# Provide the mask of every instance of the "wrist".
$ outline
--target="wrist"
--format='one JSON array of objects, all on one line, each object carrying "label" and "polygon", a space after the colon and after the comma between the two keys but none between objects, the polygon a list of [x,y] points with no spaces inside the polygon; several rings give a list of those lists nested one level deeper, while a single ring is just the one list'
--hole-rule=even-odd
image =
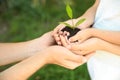
[{"label": "wrist", "polygon": [[44,65],[45,65],[49,63],[49,54],[46,48],[45,50],[43,50],[38,53],[38,58],[39,56],[40,62],[41,60]]},{"label": "wrist", "polygon": [[96,37],[97,30],[94,28],[87,28],[88,31],[91,36],[92,37]]},{"label": "wrist", "polygon": [[54,55],[54,49],[51,47],[49,47],[44,50],[42,50],[42,57],[44,57],[44,63],[47,64],[51,64],[52,63],[53,65],[54,61],[52,58]]},{"label": "wrist", "polygon": [[[28,52],[29,53],[28,56],[32,56],[33,55],[37,52],[41,50],[42,50],[43,46],[40,47],[41,43],[37,42],[39,41],[37,39],[33,39],[35,40],[31,40],[24,43],[26,43],[26,49]],[[41,41],[39,40],[41,42],[42,40]]]}]

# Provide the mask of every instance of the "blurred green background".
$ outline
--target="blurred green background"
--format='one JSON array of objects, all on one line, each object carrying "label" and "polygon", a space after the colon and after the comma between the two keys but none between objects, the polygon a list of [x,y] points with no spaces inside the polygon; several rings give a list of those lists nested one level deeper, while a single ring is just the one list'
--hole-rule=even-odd
[{"label": "blurred green background", "polygon": [[[66,0],[0,0],[0,42],[14,42],[25,41],[33,39],[39,37],[46,32],[47,32],[55,28],[58,24],[58,22],[64,21],[69,19],[67,16],[65,9],[65,6],[64,1]],[[74,70],[69,70],[65,68],[55,65],[47,65],[38,71],[32,76],[28,79],[31,80],[90,80],[87,69],[86,64],[83,65]],[[76,18],[80,16],[93,4],[95,0],[69,0],[70,3],[73,10],[74,16],[74,18]],[[2,71],[7,68],[11,66],[12,65],[6,65],[8,66],[4,66],[0,67],[0,71]]]}]

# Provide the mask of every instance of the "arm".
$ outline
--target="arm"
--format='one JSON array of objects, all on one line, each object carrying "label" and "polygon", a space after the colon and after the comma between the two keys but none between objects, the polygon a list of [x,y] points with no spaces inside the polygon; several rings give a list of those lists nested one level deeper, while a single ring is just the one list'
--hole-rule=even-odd
[{"label": "arm", "polygon": [[0,65],[3,65],[18,61],[22,60],[31,56],[34,55],[35,52],[42,50],[53,44],[54,40],[51,35],[51,32],[45,34],[39,38],[29,41],[17,43],[0,43]]},{"label": "arm", "polygon": [[[96,13],[97,8],[99,4],[99,0],[96,0],[96,1],[93,6],[88,9],[82,16],[76,19],[73,19],[73,22],[76,23],[79,19],[84,18],[86,18],[86,22],[85,20],[81,25],[80,23],[79,28],[81,28],[81,29],[90,27],[93,23],[94,22],[94,18]],[[59,25],[55,28],[53,32],[53,36],[55,39],[57,43],[57,44],[61,45],[61,41],[59,37],[59,32],[63,27],[64,29],[65,25],[61,24]],[[64,22],[67,22],[65,23],[72,24],[72,21],[70,20],[68,20]]]},{"label": "arm", "polygon": [[[101,49],[105,51],[107,51],[120,56],[120,45],[111,44],[111,43],[104,41],[99,45],[101,45]],[[103,44],[105,45],[102,45]]]},{"label": "arm", "polygon": [[106,41],[102,39],[96,38],[90,38],[81,43],[82,42],[78,43],[80,42],[71,43],[67,40],[68,39],[64,37],[67,37],[62,35],[60,36],[61,40],[63,46],[69,49],[73,52],[77,54],[84,55],[88,55],[88,54],[97,50],[101,50],[113,53],[113,54],[120,55],[120,45],[116,45]]},{"label": "arm", "polygon": [[92,37],[94,37],[99,38],[111,43],[118,45],[120,45],[120,31],[111,31],[103,30],[92,28],[89,28],[85,29],[81,31],[80,31],[74,36],[70,39],[70,41],[74,41],[78,40],[82,42],[83,42],[88,39]]},{"label": "arm", "polygon": [[71,52],[67,49],[63,47],[59,46],[54,46],[50,47],[44,50],[37,53],[33,56],[26,59],[10,68],[2,72],[1,72],[0,76],[0,80],[25,80],[29,77],[39,69],[46,64],[57,64],[70,69],[73,69],[80,65],[84,63],[82,60],[83,58],[82,56],[76,55]]},{"label": "arm", "polygon": [[78,20],[84,18],[87,20],[78,26],[80,27],[78,28],[83,28],[81,29],[85,28],[90,27],[90,24],[91,26],[94,22],[95,15],[99,4],[99,0],[96,0],[93,6],[88,9],[83,15],[76,19]]},{"label": "arm", "polygon": [[114,44],[120,45],[120,31],[110,31],[104,30],[94,29],[95,28],[91,29],[91,31],[90,32],[92,37],[96,37],[104,40]]},{"label": "arm", "polygon": [[72,44],[70,49],[73,51],[80,51],[79,54],[85,55],[89,53],[97,50],[101,50],[105,51],[118,55],[120,55],[120,46],[113,44],[98,38],[91,38],[87,40],[82,43],[78,44]]}]

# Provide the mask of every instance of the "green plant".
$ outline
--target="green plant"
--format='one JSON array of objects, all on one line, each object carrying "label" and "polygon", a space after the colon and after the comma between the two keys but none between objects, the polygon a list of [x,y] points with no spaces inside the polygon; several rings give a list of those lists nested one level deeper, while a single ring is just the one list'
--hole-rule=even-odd
[{"label": "green plant", "polygon": [[65,22],[59,22],[62,24],[66,25],[66,27],[69,27],[73,29],[80,25],[82,23],[87,19],[83,18],[79,20],[74,24],[73,17],[73,11],[68,3],[66,6],[66,11],[68,16],[71,20],[72,21],[72,25],[69,24]]}]

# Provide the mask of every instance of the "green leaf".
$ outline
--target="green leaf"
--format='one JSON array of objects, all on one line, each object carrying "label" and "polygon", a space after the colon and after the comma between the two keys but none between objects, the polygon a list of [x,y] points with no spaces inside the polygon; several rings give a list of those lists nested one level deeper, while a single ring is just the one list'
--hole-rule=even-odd
[{"label": "green leaf", "polygon": [[73,17],[73,13],[71,8],[69,4],[67,4],[66,7],[66,11],[68,16],[72,19]]},{"label": "green leaf", "polygon": [[72,28],[73,27],[69,24],[65,22],[60,22],[60,24],[64,24],[67,28],[68,27]]},{"label": "green leaf", "polygon": [[86,20],[85,18],[81,19],[75,24],[75,28],[76,27],[78,26]]}]

